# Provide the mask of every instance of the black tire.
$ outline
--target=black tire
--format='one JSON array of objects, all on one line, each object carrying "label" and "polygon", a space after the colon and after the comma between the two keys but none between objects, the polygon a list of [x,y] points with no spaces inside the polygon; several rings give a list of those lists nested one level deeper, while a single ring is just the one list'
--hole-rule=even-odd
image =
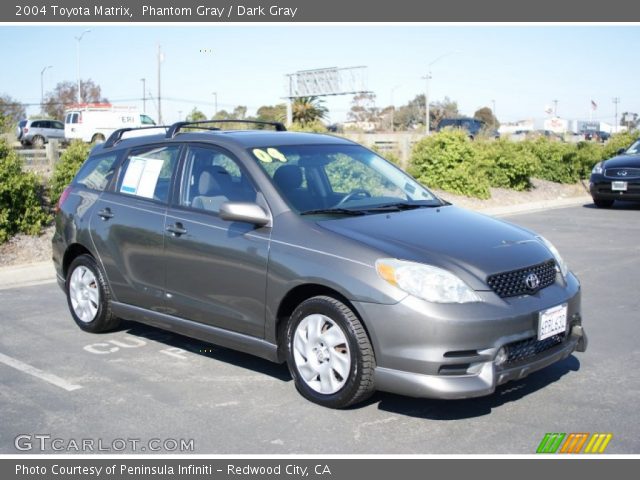
[{"label": "black tire", "polygon": [[594,197],[593,200],[596,207],[601,208],[610,208],[614,205],[614,201],[615,200],[598,198]]},{"label": "black tire", "polygon": [[35,135],[37,136],[34,136],[31,143],[34,148],[39,149],[44,148],[45,142],[45,138],[39,135]]},{"label": "black tire", "polygon": [[[75,258],[69,267],[65,284],[65,290],[69,309],[75,322],[82,330],[93,333],[97,333],[109,331],[115,329],[120,324],[120,319],[113,314],[111,304],[111,293],[102,270],[98,265],[93,257],[87,254],[83,254]],[[99,294],[97,305],[97,312],[91,321],[83,321],[76,313],[73,306],[70,292],[71,288],[71,278],[74,271],[81,267],[88,269],[93,275],[97,281],[96,287]]]},{"label": "black tire", "polygon": [[[337,299],[327,296],[317,296],[304,301],[295,309],[288,322],[286,333],[287,363],[297,389],[307,399],[320,405],[331,408],[344,408],[363,401],[374,393],[375,389],[374,381],[375,359],[373,351],[368,335],[359,319],[350,308]],[[348,342],[351,363],[349,373],[343,386],[333,394],[324,394],[316,391],[307,384],[296,366],[293,350],[294,336],[297,327],[303,319],[314,314],[321,314],[332,320],[342,331]]]},{"label": "black tire", "polygon": [[96,144],[100,144],[105,142],[105,138],[103,134],[97,133],[92,137],[92,139],[91,143]]}]

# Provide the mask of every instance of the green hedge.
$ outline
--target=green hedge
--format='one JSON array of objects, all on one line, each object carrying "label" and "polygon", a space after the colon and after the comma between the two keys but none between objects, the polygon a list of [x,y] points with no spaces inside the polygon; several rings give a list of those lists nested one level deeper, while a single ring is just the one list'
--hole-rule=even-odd
[{"label": "green hedge", "polygon": [[55,166],[50,185],[50,196],[52,204],[56,204],[60,196],[66,187],[70,183],[89,154],[91,146],[79,140],[76,140],[72,142],[61,156],[59,161]]},{"label": "green hedge", "polygon": [[12,236],[18,233],[23,233],[31,235],[36,235],[40,233],[44,225],[49,221],[50,217],[44,208],[42,199],[44,194],[41,179],[33,173],[23,171],[22,161],[11,147],[4,139],[0,139],[0,244],[5,242]]},{"label": "green hedge", "polygon": [[544,137],[520,142],[513,142],[507,139],[494,140],[486,139],[470,140],[464,131],[447,129],[425,138],[416,144],[412,153],[408,170],[417,180],[431,187],[478,198],[490,198],[490,187],[502,187],[521,191],[531,188],[531,178],[539,178],[559,183],[573,183],[588,177],[594,165],[598,162],[614,156],[619,149],[628,147],[639,136],[637,131],[616,134],[605,144],[593,142],[565,143]]}]

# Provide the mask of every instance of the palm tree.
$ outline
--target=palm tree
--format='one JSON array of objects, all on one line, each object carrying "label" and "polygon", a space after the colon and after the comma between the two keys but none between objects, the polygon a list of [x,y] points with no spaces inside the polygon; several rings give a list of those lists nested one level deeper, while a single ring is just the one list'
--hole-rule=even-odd
[{"label": "palm tree", "polygon": [[292,118],[294,122],[304,125],[318,121],[326,118],[329,110],[323,105],[324,101],[315,96],[309,96],[307,97],[299,97],[294,100],[292,107]]}]

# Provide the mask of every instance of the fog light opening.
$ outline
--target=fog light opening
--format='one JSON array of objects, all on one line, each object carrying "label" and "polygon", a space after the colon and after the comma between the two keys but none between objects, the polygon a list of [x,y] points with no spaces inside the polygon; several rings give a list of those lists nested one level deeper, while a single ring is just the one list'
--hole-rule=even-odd
[{"label": "fog light opening", "polygon": [[508,356],[506,349],[503,347],[501,347],[496,354],[495,358],[494,359],[494,363],[496,366],[500,366],[504,364],[507,360]]}]

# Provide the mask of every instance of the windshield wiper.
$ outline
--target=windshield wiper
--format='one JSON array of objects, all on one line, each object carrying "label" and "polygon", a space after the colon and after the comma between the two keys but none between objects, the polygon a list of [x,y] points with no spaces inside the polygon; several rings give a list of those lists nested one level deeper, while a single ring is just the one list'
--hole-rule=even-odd
[{"label": "windshield wiper", "polygon": [[356,210],[341,208],[327,208],[325,209],[317,209],[305,211],[301,212],[300,215],[328,214],[336,214],[351,215],[355,216],[359,215],[363,215],[366,213],[361,210]]},{"label": "windshield wiper", "polygon": [[368,207],[362,209],[368,211],[394,211],[409,210],[421,208],[435,208],[443,206],[442,204],[427,204],[400,202],[396,202],[394,203],[390,203],[377,206]]}]

